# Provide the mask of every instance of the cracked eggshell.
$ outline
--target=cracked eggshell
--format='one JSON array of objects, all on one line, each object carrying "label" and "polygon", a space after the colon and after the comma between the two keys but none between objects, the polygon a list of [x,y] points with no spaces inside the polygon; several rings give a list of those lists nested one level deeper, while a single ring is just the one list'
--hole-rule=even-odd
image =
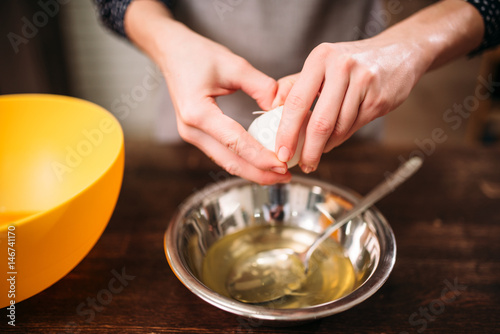
[{"label": "cracked eggshell", "polygon": [[[282,117],[283,105],[269,111],[265,112],[254,120],[248,128],[248,132],[260,143],[266,148],[276,153],[276,136],[281,118]],[[300,132],[296,150],[294,156],[287,163],[288,168],[291,168],[298,164],[302,151],[305,138],[306,123],[303,124]]]}]

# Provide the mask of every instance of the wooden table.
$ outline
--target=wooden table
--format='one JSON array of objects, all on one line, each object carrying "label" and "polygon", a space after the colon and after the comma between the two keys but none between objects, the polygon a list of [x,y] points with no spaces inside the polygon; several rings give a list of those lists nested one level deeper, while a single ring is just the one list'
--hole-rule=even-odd
[{"label": "wooden table", "polygon": [[[43,292],[17,305],[16,328],[7,326],[6,309],[2,310],[0,332],[39,333],[343,333],[492,333],[500,330],[500,148],[453,148],[437,147],[435,152],[426,158],[423,168],[394,194],[382,200],[377,206],[390,222],[395,232],[398,249],[396,265],[386,284],[374,295],[360,305],[342,313],[298,327],[276,328],[262,326],[258,321],[249,321],[211,306],[194,295],[181,284],[169,268],[163,249],[163,236],[170,219],[180,202],[195,191],[208,184],[226,179],[227,175],[196,149],[189,146],[170,147],[127,143],[125,176],[118,204],[105,232],[86,258],[64,278]],[[325,156],[318,171],[310,176],[351,188],[364,194],[382,178],[385,172],[394,170],[399,165],[398,156],[407,157],[419,147],[393,148],[352,144],[339,148]]]}]

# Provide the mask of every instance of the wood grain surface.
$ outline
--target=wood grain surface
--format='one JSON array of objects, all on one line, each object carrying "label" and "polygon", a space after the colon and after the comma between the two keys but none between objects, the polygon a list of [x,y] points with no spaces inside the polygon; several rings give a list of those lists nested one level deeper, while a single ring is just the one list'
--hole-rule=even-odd
[{"label": "wood grain surface", "polygon": [[[196,149],[188,145],[173,146],[127,143],[124,181],[116,209],[103,235],[85,259],[65,277],[46,290],[17,305],[16,327],[7,326],[6,309],[1,312],[0,332],[37,333],[310,333],[500,333],[500,148],[438,147],[432,155],[426,155],[423,168],[396,192],[376,204],[390,223],[396,236],[398,250],[396,264],[386,284],[368,300],[345,312],[297,327],[277,328],[263,326],[259,321],[245,319],[218,309],[199,299],[180,283],[168,266],[163,247],[163,236],[172,215],[182,200],[207,185],[230,177]],[[417,153],[416,147],[386,147],[375,145],[352,144],[343,146],[326,155],[317,171],[309,176],[347,187],[363,194],[383,178],[384,173],[394,170],[400,162],[398,157],[405,158]]]}]

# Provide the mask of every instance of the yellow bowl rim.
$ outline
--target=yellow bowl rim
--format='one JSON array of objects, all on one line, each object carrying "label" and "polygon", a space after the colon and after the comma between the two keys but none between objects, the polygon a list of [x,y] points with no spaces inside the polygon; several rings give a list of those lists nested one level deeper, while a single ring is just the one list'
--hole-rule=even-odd
[{"label": "yellow bowl rim", "polygon": [[103,111],[110,116],[115,121],[118,126],[120,141],[120,146],[110,163],[98,177],[86,186],[83,190],[79,191],[60,203],[46,210],[43,210],[28,216],[0,225],[0,231],[6,230],[9,226],[14,224],[17,226],[24,224],[45,214],[48,214],[66,205],[72,201],[86,190],[98,182],[110,169],[114,165],[124,149],[124,136],[122,128],[119,122],[113,114],[101,106],[100,106],[95,103],[79,98],[69,96],[53,94],[37,94],[30,93],[26,94],[10,94],[0,95],[0,102],[3,100],[14,100],[19,99],[23,100],[32,99],[36,99],[48,101],[62,101],[75,102],[85,104],[87,104],[93,108]]}]

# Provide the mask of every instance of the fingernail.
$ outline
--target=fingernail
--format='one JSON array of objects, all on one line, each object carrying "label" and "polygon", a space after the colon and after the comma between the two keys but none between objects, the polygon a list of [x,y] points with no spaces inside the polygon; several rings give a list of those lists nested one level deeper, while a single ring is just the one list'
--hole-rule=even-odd
[{"label": "fingernail", "polygon": [[277,166],[276,167],[272,167],[271,170],[271,171],[275,172],[279,174],[285,174],[287,170],[285,169],[287,168]]},{"label": "fingernail", "polygon": [[308,166],[302,165],[300,166],[303,172],[307,174],[313,172],[315,169],[316,168],[312,166]]},{"label": "fingernail", "polygon": [[278,152],[278,159],[283,162],[288,162],[290,158],[290,152],[285,146],[281,146]]}]

